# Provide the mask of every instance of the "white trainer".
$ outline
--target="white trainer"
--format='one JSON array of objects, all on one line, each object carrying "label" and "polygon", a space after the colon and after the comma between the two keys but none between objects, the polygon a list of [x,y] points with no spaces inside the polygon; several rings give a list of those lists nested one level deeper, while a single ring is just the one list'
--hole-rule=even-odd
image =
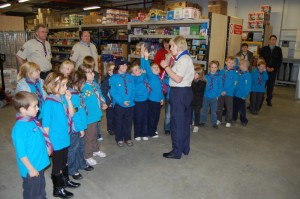
[{"label": "white trainer", "polygon": [[230,128],[231,127],[231,123],[226,123],[225,127]]},{"label": "white trainer", "polygon": [[143,140],[146,141],[148,140],[148,137],[142,137]]},{"label": "white trainer", "polygon": [[141,141],[141,137],[136,137],[135,140],[137,141]]},{"label": "white trainer", "polygon": [[91,158],[86,159],[86,163],[90,166],[93,166],[97,164],[97,161],[95,159],[91,157]]},{"label": "white trainer", "polygon": [[101,138],[96,139],[99,141],[103,141],[103,140],[102,136]]},{"label": "white trainer", "polygon": [[151,137],[153,138],[158,138],[160,136],[157,134],[153,136]]},{"label": "white trainer", "polygon": [[221,123],[218,119],[216,124],[218,125],[221,125]]},{"label": "white trainer", "polygon": [[199,129],[199,127],[198,126],[194,126],[193,131],[193,133],[197,133]]},{"label": "white trainer", "polygon": [[93,156],[97,156],[102,158],[107,156],[106,155],[104,152],[103,152],[99,150],[98,152],[93,152]]}]

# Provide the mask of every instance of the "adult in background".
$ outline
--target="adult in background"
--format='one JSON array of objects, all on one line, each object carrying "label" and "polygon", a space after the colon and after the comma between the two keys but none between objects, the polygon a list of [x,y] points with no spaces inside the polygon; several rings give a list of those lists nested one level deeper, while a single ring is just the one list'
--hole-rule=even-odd
[{"label": "adult in background", "polygon": [[77,69],[83,62],[84,57],[89,56],[93,57],[95,62],[94,72],[95,76],[95,82],[98,83],[99,83],[98,63],[98,54],[96,46],[92,43],[91,44],[90,33],[87,31],[83,31],[80,38],[81,40],[74,45],[72,49],[70,59],[75,65],[77,71]]},{"label": "adult in background", "polygon": [[246,43],[242,43],[241,48],[241,50],[236,54],[239,56],[244,59],[249,61],[250,65],[251,68],[253,65],[253,54],[252,52],[248,50],[248,44]]},{"label": "adult in background", "polygon": [[167,158],[176,159],[180,159],[183,153],[184,155],[188,155],[190,151],[190,132],[191,110],[191,104],[193,96],[191,85],[194,78],[194,67],[193,62],[191,58],[187,49],[187,43],[185,38],[179,35],[170,41],[171,47],[171,53],[176,59],[175,65],[171,69],[167,60],[162,60],[161,65],[166,71],[170,78],[170,85],[171,89],[170,94],[171,116],[171,129],[172,147],[172,151],[163,154],[163,157]]},{"label": "adult in background", "polygon": [[162,74],[164,70],[160,65],[161,61],[166,59],[167,57],[165,56],[170,54],[170,43],[169,45],[170,40],[168,38],[164,38],[161,43],[161,47],[156,53],[154,57],[154,63],[155,63],[159,66],[161,70],[160,74]]},{"label": "adult in background", "polygon": [[40,68],[41,69],[40,74],[41,79],[45,79],[47,75],[51,72],[52,68],[51,59],[52,58],[51,49],[50,45],[48,41],[46,41],[48,33],[48,30],[46,26],[42,24],[40,24],[35,27],[35,38],[27,41],[17,53],[16,56],[17,59],[19,64],[22,65],[27,61],[36,63]]},{"label": "adult in background", "polygon": [[260,57],[264,58],[266,62],[266,68],[268,75],[268,79],[266,83],[267,91],[267,95],[266,102],[267,100],[267,105],[271,107],[272,106],[273,90],[275,85],[276,77],[277,72],[282,63],[282,51],[280,47],[276,46],[277,39],[276,35],[271,35],[269,38],[269,45],[262,48],[260,52]]}]

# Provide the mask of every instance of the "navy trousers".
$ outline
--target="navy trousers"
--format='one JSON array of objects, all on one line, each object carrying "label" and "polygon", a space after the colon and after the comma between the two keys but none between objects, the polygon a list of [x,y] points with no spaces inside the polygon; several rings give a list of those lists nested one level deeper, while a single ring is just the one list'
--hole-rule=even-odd
[{"label": "navy trousers", "polygon": [[22,177],[23,179],[23,199],[47,199],[45,189],[46,184],[44,175],[44,171],[43,170],[39,172],[39,176],[31,178],[28,173],[26,178]]},{"label": "navy trousers", "polygon": [[271,102],[271,101],[273,97],[273,90],[275,85],[276,77],[276,72],[268,72],[268,79],[266,83],[267,91],[267,96],[266,100],[267,102]]},{"label": "navy trousers", "polygon": [[254,112],[258,112],[260,110],[264,95],[264,92],[251,92],[250,97],[251,95],[250,106],[250,111]]},{"label": "navy trousers", "polygon": [[106,110],[107,125],[107,129],[108,131],[110,130],[114,130],[113,127],[113,114],[114,110],[113,112],[113,107],[108,107]]},{"label": "navy trousers", "polygon": [[151,138],[151,136],[155,136],[156,134],[158,122],[159,122],[160,114],[161,107],[160,102],[156,102],[149,100],[148,101],[148,134]]},{"label": "navy trousers", "polygon": [[191,110],[191,104],[193,96],[191,87],[171,87],[170,95],[171,115],[171,130],[172,148],[172,152],[176,157],[180,158],[183,152],[186,155],[190,152],[190,132]]},{"label": "navy trousers", "polygon": [[122,141],[126,141],[131,140],[131,135],[132,123],[133,117],[134,107],[127,107],[129,108],[122,107],[119,105],[117,103],[114,107],[114,120],[115,124],[114,128],[115,134],[115,138],[116,142]]},{"label": "navy trousers", "polygon": [[148,102],[146,99],[145,101],[139,102],[135,102],[133,121],[134,121],[134,137],[147,137],[148,135]]},{"label": "navy trousers", "polygon": [[243,99],[236,97],[234,97],[233,100],[233,120],[236,121],[238,117],[238,112],[240,115],[240,120],[242,123],[246,123],[246,124],[248,123],[248,119],[246,117],[246,101]]}]

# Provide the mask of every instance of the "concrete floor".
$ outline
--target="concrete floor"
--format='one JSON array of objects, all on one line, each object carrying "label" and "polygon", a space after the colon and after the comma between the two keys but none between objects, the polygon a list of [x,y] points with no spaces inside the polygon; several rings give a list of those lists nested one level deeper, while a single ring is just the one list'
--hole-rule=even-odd
[{"label": "concrete floor", "polygon": [[[191,133],[191,152],[189,156],[183,156],[181,160],[170,160],[162,157],[162,152],[168,152],[171,148],[170,136],[163,135],[162,115],[159,127],[160,138],[147,141],[134,142],[135,146],[130,148],[128,147],[118,148],[114,142],[114,138],[105,132],[105,117],[102,122],[102,132],[104,139],[100,148],[107,153],[108,157],[97,159],[99,163],[92,172],[82,172],[84,178],[80,181],[83,185],[78,189],[72,190],[76,198],[80,199],[89,198],[114,199],[136,199],[140,198],[149,199],[179,199],[183,198],[190,199],[300,199],[300,102],[294,99],[294,88],[276,87],[272,109],[264,105],[259,115],[255,116],[248,114],[249,122],[248,127],[242,127],[238,122],[230,128],[220,127],[217,131],[209,127],[201,129],[199,133]],[[16,199],[22,197],[22,181],[18,173],[14,152],[11,142],[10,134],[14,121],[14,111],[11,106],[0,110],[0,169],[0,199]],[[48,198],[52,198],[52,184],[50,178],[50,168],[45,173]]]}]

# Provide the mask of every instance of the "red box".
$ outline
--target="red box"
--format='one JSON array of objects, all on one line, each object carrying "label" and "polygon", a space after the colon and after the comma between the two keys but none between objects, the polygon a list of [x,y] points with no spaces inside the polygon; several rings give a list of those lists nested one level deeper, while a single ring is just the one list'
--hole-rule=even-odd
[{"label": "red box", "polygon": [[248,21],[248,29],[255,29],[256,27],[256,21]]},{"label": "red box", "polygon": [[256,12],[255,15],[255,20],[259,20],[270,21],[270,14],[267,14],[263,12]]},{"label": "red box", "polygon": [[254,21],[255,19],[255,12],[252,12],[248,13],[248,21]]},{"label": "red box", "polygon": [[271,12],[271,6],[269,5],[261,5],[260,8],[261,8],[261,12],[263,12],[267,14],[270,14]]}]

